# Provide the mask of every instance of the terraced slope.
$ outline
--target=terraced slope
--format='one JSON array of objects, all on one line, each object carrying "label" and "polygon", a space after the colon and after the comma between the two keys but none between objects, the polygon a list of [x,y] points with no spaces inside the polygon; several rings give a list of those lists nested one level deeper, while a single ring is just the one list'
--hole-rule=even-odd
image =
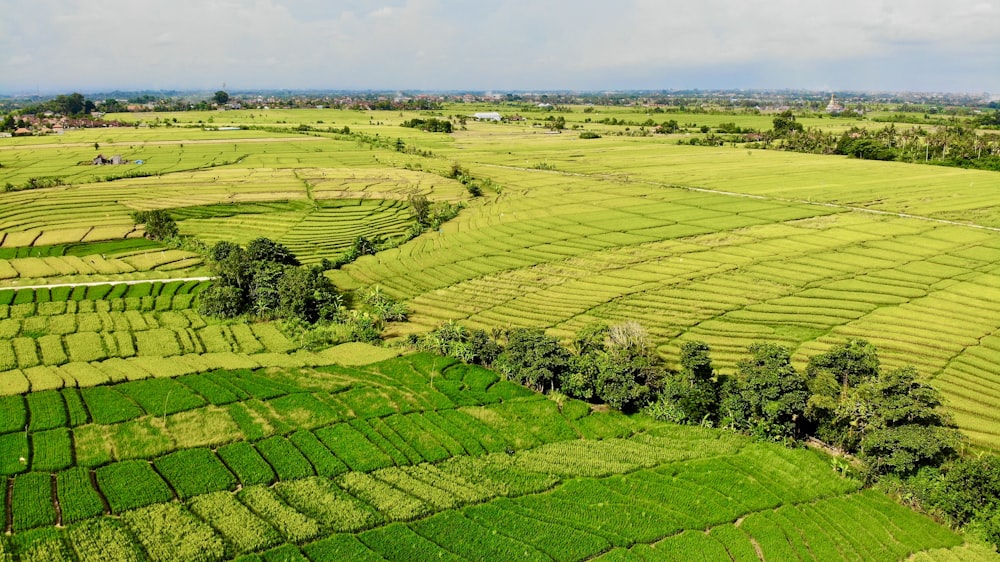
[{"label": "terraced slope", "polygon": [[[3,147],[1,178],[20,181],[37,171],[80,183],[93,178],[74,151],[89,150],[95,141],[119,148],[126,142],[164,164],[160,175],[9,193],[0,204],[1,247],[16,254],[0,261],[0,278],[6,283],[43,283],[70,279],[180,275],[201,265],[195,256],[181,252],[138,251],[119,255],[32,255],[28,249],[138,235],[128,215],[134,209],[168,208],[179,215],[182,231],[213,241],[269,235],[293,247],[307,264],[334,257],[356,234],[395,234],[407,229],[406,195],[420,192],[435,201],[468,201],[469,207],[455,220],[400,247],[357,262],[332,276],[344,288],[379,285],[411,306],[413,323],[393,333],[423,331],[451,318],[482,327],[539,326],[566,337],[588,323],[639,320],[653,333],[669,361],[689,338],[708,341],[721,368],[731,368],[748,343],[766,340],[790,346],[798,363],[851,336],[873,340],[889,367],[912,362],[946,394],[949,408],[976,445],[1000,448],[1000,322],[998,312],[1000,222],[995,198],[1000,176],[987,172],[769,151],[679,146],[674,138],[624,136],[585,140],[570,134],[546,135],[527,124],[491,125],[473,123],[450,137],[395,126],[409,115],[383,115],[386,125],[377,125],[372,113],[325,111],[260,114],[260,124],[348,124],[367,138],[317,132],[296,136],[249,131],[160,130],[118,130],[112,140],[84,130],[40,145],[38,139],[13,139]],[[38,333],[47,337],[5,353],[7,367],[77,363],[68,353],[67,333]],[[460,183],[440,177],[455,161],[477,178],[494,180],[482,198],[470,199]],[[207,353],[213,336],[174,333],[176,344],[163,346],[167,356]],[[378,139],[399,138],[416,154],[378,148]],[[139,336],[151,351],[169,334]],[[105,343],[103,362],[122,354]],[[204,114],[176,114],[193,125]],[[38,331],[18,324],[16,338]],[[247,113],[233,113],[225,119],[251,119]],[[192,321],[178,330],[198,330]]]},{"label": "terraced slope", "polygon": [[922,551],[959,547],[963,540],[930,520],[836,475],[817,453],[762,444],[719,430],[672,426],[637,417],[592,412],[587,404],[571,401],[562,406],[497,378],[492,372],[418,354],[355,369],[340,367],[230,371],[107,384],[89,389],[35,392],[0,399],[0,444],[25,460],[4,458],[0,471],[8,479],[2,497],[8,536],[0,536],[0,552],[19,560],[224,560],[246,555],[255,560],[401,560],[428,559],[639,560],[718,555],[737,560],[898,560]]},{"label": "terraced slope", "polygon": [[[990,217],[980,213],[996,186],[996,174],[921,166],[904,167],[783,153],[778,155],[668,146],[654,141],[618,140],[582,145],[582,141],[499,134],[458,140],[474,173],[487,174],[503,187],[503,193],[467,211],[443,229],[373,258],[365,258],[333,276],[341,286],[380,285],[411,304],[416,329],[429,329],[448,319],[479,327],[538,326],[567,338],[588,323],[639,320],[661,343],[661,351],[672,361],[681,343],[692,338],[709,342],[719,366],[731,368],[750,342],[770,341],[791,347],[799,364],[849,337],[867,338],[877,345],[887,366],[913,364],[943,390],[959,424],[978,446],[1000,447],[998,329],[1000,231],[944,222],[954,218],[991,225]],[[889,211],[926,213],[929,220],[893,214]],[[834,176],[837,161],[845,166],[845,176]],[[541,162],[556,170],[531,168]],[[502,148],[505,137],[515,144]],[[844,182],[857,182],[853,192]]]}]

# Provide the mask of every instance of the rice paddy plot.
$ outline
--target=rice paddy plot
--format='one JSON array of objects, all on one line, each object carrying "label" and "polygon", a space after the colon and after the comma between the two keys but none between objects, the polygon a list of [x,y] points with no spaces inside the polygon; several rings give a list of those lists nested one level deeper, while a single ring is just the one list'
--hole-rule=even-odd
[{"label": "rice paddy plot", "polygon": [[444,178],[439,175],[418,171],[386,167],[382,168],[331,168],[301,169],[296,172],[309,186],[313,197],[318,200],[340,199],[405,200],[412,194],[422,194],[432,201],[458,201],[466,198],[466,190],[459,182]]},{"label": "rice paddy plot", "polygon": [[[409,193],[467,205],[460,215],[433,232],[329,274],[345,290],[377,284],[408,303],[416,331],[452,318],[473,327],[539,326],[566,339],[591,322],[641,321],[670,363],[682,343],[696,338],[711,344],[716,368],[729,372],[750,342],[769,341],[793,348],[797,364],[850,336],[873,340],[889,367],[913,362],[944,391],[961,426],[977,445],[995,446],[1000,285],[1000,237],[992,231],[847,210],[856,207],[994,224],[996,179],[986,173],[764,151],[675,146],[673,139],[606,136],[593,143],[568,135],[536,135],[530,126],[477,124],[447,137],[399,128],[395,112],[261,111],[254,122],[289,129],[308,123],[315,135],[186,129],[206,114],[176,112],[179,127],[75,132],[57,139],[15,139],[0,149],[5,177],[62,176],[74,185],[8,193],[0,207],[0,279],[165,275],[198,266],[191,256],[158,262],[129,217],[134,209],[168,209],[186,232],[210,242],[268,236],[290,246],[309,265],[336,256],[358,235],[395,237],[410,228]],[[683,558],[727,551],[733,559],[786,558],[898,559],[923,550],[931,560],[971,551],[946,529],[834,475],[816,454],[761,445],[707,428],[676,428],[638,417],[594,413],[583,403],[554,404],[483,371],[420,355],[364,366],[399,351],[357,346],[305,353],[270,322],[246,325],[214,322],[191,311],[192,297],[177,284],[0,292],[0,436],[3,516],[12,534],[0,537],[0,559],[232,559],[411,559],[415,556],[580,559]],[[120,151],[147,151],[156,176],[83,183],[96,169],[73,162],[95,142]],[[374,147],[322,128],[344,126],[435,152],[433,158]],[[484,197],[470,198],[461,183],[441,176],[453,160],[485,184]],[[215,114],[217,122],[250,120],[246,111]],[[641,108],[596,109],[629,118]],[[582,125],[582,111],[566,117]]]},{"label": "rice paddy plot", "polygon": [[[855,213],[813,212],[810,217],[774,215],[766,224],[727,224],[721,217],[749,213],[760,218],[785,204],[749,199],[745,209],[728,195],[670,190],[648,191],[629,186],[611,196],[601,186],[570,176],[575,195],[572,206],[561,201],[558,186],[546,191],[533,185],[522,199],[503,198],[500,206],[475,208],[439,233],[413,241],[396,250],[358,261],[333,275],[344,286],[377,284],[410,301],[412,322],[429,329],[447,320],[457,320],[473,327],[536,326],[567,338],[587,323],[638,320],[661,342],[661,350],[670,360],[684,340],[698,339],[712,343],[717,367],[731,369],[750,343],[766,340],[800,350],[795,359],[802,365],[807,357],[847,337],[868,338],[879,346],[889,367],[912,362],[929,377],[940,373],[955,354],[997,329],[991,249],[1000,242],[997,235],[944,224]],[[717,232],[689,231],[678,237],[664,237],[650,219],[697,227],[716,226]],[[515,187],[522,178],[507,169],[503,182]],[[655,239],[618,236],[615,232],[652,234]]]},{"label": "rice paddy plot", "polygon": [[[374,420],[365,431],[383,440],[372,442],[358,424],[337,423],[312,433],[304,430],[251,442],[237,441],[217,448],[187,446],[142,460],[103,461],[88,479],[87,469],[70,468],[56,474],[26,472],[14,477],[14,550],[18,556],[29,552],[21,537],[47,529],[80,548],[93,548],[83,534],[85,528],[121,552],[143,552],[154,560],[171,560],[197,552],[205,559],[230,559],[240,554],[266,552],[289,539],[320,560],[337,554],[374,552],[395,557],[418,548],[463,558],[476,551],[573,561],[598,555],[615,545],[640,549],[685,530],[721,529],[738,517],[761,545],[767,544],[771,511],[789,515],[779,523],[819,538],[812,515],[795,520],[800,505],[810,510],[825,501],[846,513],[836,532],[894,549],[912,551],[956,546],[962,541],[948,530],[873,493],[855,494],[860,483],[831,474],[825,460],[814,452],[751,442],[748,438],[707,428],[686,428],[610,413],[577,412],[568,403],[561,413],[552,401],[526,396],[480,407],[443,410],[432,418],[415,413]],[[237,398],[248,404],[251,393],[297,395],[294,380],[315,390],[341,384],[339,377],[381,384],[393,377],[426,393],[425,378],[432,357],[419,355],[385,362],[362,370],[344,368],[269,375],[230,374]],[[434,464],[401,456],[403,466],[386,466],[383,451],[401,436],[413,443],[413,453],[435,459]],[[489,434],[510,441],[517,451],[468,453],[470,435],[487,447]],[[496,377],[475,383],[476,369],[453,367],[444,371],[481,389]],[[624,434],[592,433],[598,420],[623,426]],[[94,447],[97,443],[76,430],[77,446]],[[174,419],[203,409],[194,409],[169,416],[165,428],[176,430]],[[324,477],[313,472],[326,472],[339,457],[349,461]],[[56,529],[56,499],[68,528]],[[116,386],[135,394],[143,389],[135,382]],[[453,529],[464,529],[462,540],[451,539]],[[867,560],[875,550],[862,550],[859,557]],[[103,515],[103,500],[112,516]]]}]

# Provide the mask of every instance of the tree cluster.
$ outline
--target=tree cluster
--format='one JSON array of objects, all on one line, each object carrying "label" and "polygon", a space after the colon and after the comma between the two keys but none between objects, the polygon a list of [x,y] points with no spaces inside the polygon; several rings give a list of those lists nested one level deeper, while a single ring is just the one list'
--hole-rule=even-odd
[{"label": "tree cluster", "polygon": [[991,112],[987,112],[978,117],[977,120],[978,124],[982,127],[1000,127],[1000,108]]},{"label": "tree cluster", "polygon": [[546,127],[554,131],[560,131],[565,129],[566,125],[566,121],[564,116],[560,116],[556,117],[550,115],[545,118]]},{"label": "tree cluster", "polygon": [[298,319],[308,323],[333,319],[342,308],[342,298],[332,283],[319,269],[301,267],[294,255],[284,246],[265,238],[256,238],[244,247],[228,242],[218,242],[209,252],[210,264],[217,277],[210,287],[199,294],[199,310],[206,315],[230,318],[246,314],[260,318],[277,318]]},{"label": "tree cluster", "polygon": [[773,136],[780,138],[786,137],[797,132],[801,132],[805,129],[802,124],[797,122],[795,117],[791,110],[786,110],[773,119]]},{"label": "tree cluster", "polygon": [[136,211],[132,213],[133,221],[138,225],[145,224],[145,236],[150,239],[163,241],[178,237],[178,228],[174,219],[164,210],[151,210],[149,211]]},{"label": "tree cluster", "polygon": [[76,116],[88,114],[96,109],[95,105],[92,101],[88,100],[80,93],[74,93],[67,95],[58,95],[54,99],[32,106],[27,107],[21,112],[27,114],[34,114],[43,113],[47,111],[67,116]]},{"label": "tree cluster", "polygon": [[[781,139],[778,149],[809,153],[845,155],[861,159],[923,163],[1000,171],[1000,134],[978,132],[975,123],[940,126],[928,130],[921,127],[897,129],[893,123],[878,129],[869,129],[854,127],[838,135],[818,129],[802,129],[800,123],[796,129],[789,129],[788,122],[781,116],[775,118],[775,128],[763,135],[765,146],[774,140]],[[994,116],[983,116],[984,122],[991,122]]]},{"label": "tree cluster", "polygon": [[411,215],[416,222],[413,229],[413,238],[427,229],[436,230],[445,222],[455,217],[465,207],[460,204],[453,204],[446,202],[440,202],[432,203],[424,194],[410,194],[408,198]]},{"label": "tree cluster", "polygon": [[574,398],[605,404],[629,413],[640,410],[658,419],[685,424],[718,425],[766,439],[788,442],[809,437],[818,438],[852,456],[869,483],[881,479],[900,483],[901,493],[924,509],[958,526],[977,524],[990,542],[1000,543],[1000,462],[994,457],[972,459],[958,457],[962,437],[942,410],[938,392],[921,380],[914,368],[882,369],[876,348],[866,341],[852,339],[810,359],[804,373],[794,367],[787,349],[771,343],[752,344],[732,375],[720,373],[713,368],[707,343],[688,341],[680,347],[679,370],[666,368],[642,327],[633,322],[611,327],[596,325],[583,328],[568,346],[539,329],[522,328],[487,333],[450,322],[421,338],[410,337],[415,346],[466,361],[493,367],[505,377],[543,392],[559,392]]},{"label": "tree cluster", "polygon": [[0,122],[0,132],[12,132],[19,128],[28,126],[27,124],[23,119],[17,118],[12,114],[8,112]]},{"label": "tree cluster", "polygon": [[453,132],[453,127],[451,122],[446,119],[439,119],[431,117],[425,120],[417,118],[405,121],[400,125],[404,127],[413,128],[429,132],[436,132],[449,133]]},{"label": "tree cluster", "polygon": [[813,436],[857,457],[863,464],[872,479],[887,474],[910,476],[923,468],[937,466],[956,455],[961,437],[941,408],[938,392],[920,380],[915,370],[908,367],[889,371],[881,369],[876,348],[864,340],[850,340],[810,359],[805,374],[794,368],[788,349],[771,343],[752,344],[732,375],[719,373],[712,366],[709,345],[697,341],[685,342],[680,349],[680,370],[667,369],[643,328],[633,321],[614,326],[592,325],[581,330],[567,347],[539,329],[518,328],[502,333],[488,334],[449,323],[417,342],[426,349],[492,367],[509,379],[544,392],[559,391],[573,398],[603,403],[628,413],[643,410],[654,417],[678,423],[719,425],[769,440],[794,440]]},{"label": "tree cluster", "polygon": [[458,164],[453,162],[450,167],[448,172],[445,177],[457,180],[465,186],[467,190],[474,198],[482,195],[482,189],[480,185],[467,169],[462,167]]},{"label": "tree cluster", "polygon": [[899,494],[902,499],[956,528],[966,528],[974,530],[993,545],[1000,545],[1000,458],[994,455],[979,455],[958,458],[941,466],[923,469],[916,476],[898,483],[893,490],[891,485],[886,487]]}]

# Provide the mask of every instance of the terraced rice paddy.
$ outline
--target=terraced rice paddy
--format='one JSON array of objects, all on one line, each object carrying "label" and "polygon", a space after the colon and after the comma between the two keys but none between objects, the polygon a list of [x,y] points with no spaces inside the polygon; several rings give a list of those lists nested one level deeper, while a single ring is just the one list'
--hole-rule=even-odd
[{"label": "terraced rice paddy", "polygon": [[[519,131],[458,139],[474,173],[487,174],[506,188],[500,196],[466,213],[439,233],[350,266],[334,278],[345,286],[378,284],[410,302],[414,321],[425,329],[451,319],[476,327],[539,326],[567,338],[587,323],[638,320],[660,340],[662,353],[672,361],[681,342],[694,338],[711,343],[717,364],[730,369],[749,343],[767,340],[792,347],[799,363],[848,337],[863,337],[877,344],[887,365],[914,364],[944,391],[955,417],[977,445],[1000,444],[994,334],[1000,329],[997,311],[999,232],[992,230],[992,194],[1000,184],[996,174],[922,166],[902,166],[795,154],[673,147],[650,141],[600,141],[583,151],[577,139],[528,137]],[[539,162],[550,163],[556,171],[532,169]]]},{"label": "terraced rice paddy", "polygon": [[[949,407],[977,445],[1000,444],[997,375],[996,257],[1000,256],[1000,232],[943,221],[998,227],[992,196],[1000,183],[994,173],[776,152],[678,146],[660,139],[605,138],[587,142],[570,135],[539,135],[529,127],[474,124],[449,138],[391,126],[372,126],[363,114],[323,111],[316,119],[404,139],[411,145],[432,147],[436,157],[427,158],[380,149],[341,138],[232,131],[164,130],[160,144],[151,130],[116,130],[115,147],[126,141],[145,150],[233,152],[243,159],[230,165],[158,176],[70,186],[8,194],[0,206],[1,246],[20,253],[0,262],[0,279],[23,284],[70,279],[179,275],[202,271],[197,257],[175,251],[71,256],[35,256],[22,249],[138,235],[128,214],[134,209],[167,208],[177,217],[182,231],[210,242],[268,236],[288,245],[308,264],[335,257],[357,234],[397,236],[410,226],[405,198],[413,192],[452,202],[464,199],[472,206],[440,230],[332,274],[338,284],[351,289],[376,284],[409,303],[414,323],[397,331],[422,331],[450,318],[481,327],[540,326],[566,337],[589,322],[639,319],[657,338],[668,361],[683,341],[696,338],[709,342],[721,367],[730,368],[749,342],[769,340],[793,347],[799,362],[850,336],[875,341],[889,365],[913,363],[949,396]],[[422,170],[443,172],[451,159],[503,188],[471,201],[459,183]],[[76,160],[57,151],[70,148],[66,134],[57,143],[35,147],[21,138],[10,152],[74,167]],[[22,164],[4,166],[0,175],[14,179]],[[287,122],[291,114],[277,112],[260,122]],[[179,113],[182,122],[204,116]],[[913,213],[935,221],[892,215]],[[50,353],[48,361],[63,361],[60,353]]]},{"label": "terraced rice paddy", "polygon": [[[73,387],[82,388],[153,377],[173,377],[217,369],[253,369],[269,366],[311,366],[345,362],[345,356],[336,350],[314,353],[302,351],[272,323],[226,324],[201,316],[191,308],[195,296],[208,282],[149,283],[0,291],[0,396]],[[396,351],[384,350],[373,357],[395,355]]]},{"label": "terraced rice paddy", "polygon": [[[72,132],[54,139],[14,139],[0,147],[0,182],[60,176],[69,186],[6,193],[0,207],[0,379],[0,560],[410,560],[414,559],[667,560],[701,557],[746,560],[955,560],[992,556],[931,521],[834,473],[820,454],[759,444],[733,434],[596,412],[578,401],[558,405],[481,369],[423,355],[394,358],[400,350],[354,344],[306,352],[274,323],[224,323],[198,314],[192,306],[203,281],[14,289],[14,285],[187,276],[206,271],[199,255],[145,242],[129,216],[133,210],[168,209],[185,233],[209,242],[269,237],[289,246],[307,265],[334,258],[358,235],[394,237],[410,228],[409,195],[467,205],[457,218],[398,247],[327,273],[345,290],[378,285],[409,305],[411,322],[393,326],[394,335],[423,331],[452,318],[472,327],[538,326],[565,338],[592,322],[640,321],[669,362],[690,338],[710,343],[716,367],[729,372],[750,342],[769,341],[791,347],[798,364],[851,336],[873,341],[887,366],[913,364],[947,395],[949,408],[974,445],[1000,447],[1000,265],[996,174],[772,152],[676,146],[672,139],[546,135],[526,124],[476,124],[449,137],[397,127],[403,116],[326,110],[261,112],[256,123],[286,127],[289,133],[171,128]],[[148,158],[150,177],[104,178],[128,170],[83,166],[98,141],[102,152]],[[471,198],[461,183],[442,177],[454,161],[488,184],[483,197]],[[290,133],[299,124],[349,126],[370,137]],[[375,134],[433,154],[427,156],[372,146]],[[215,119],[246,123],[247,112],[226,112]],[[198,112],[177,115],[181,127],[206,117]]]},{"label": "terraced rice paddy", "polygon": [[[286,138],[234,139],[234,144],[224,145],[216,140],[201,139],[206,133],[192,130],[190,144],[232,152],[231,164],[200,171],[196,165],[178,170],[157,170],[154,176],[93,183],[89,176],[67,176],[66,181],[85,183],[48,188],[40,200],[36,190],[8,193],[0,205],[0,248],[11,248],[117,239],[138,235],[130,215],[133,211],[163,208],[178,211],[178,218],[186,218],[190,224],[181,223],[182,231],[213,241],[238,232],[237,240],[269,235],[288,235],[290,243],[317,235],[316,230],[334,224],[335,228],[317,246],[299,242],[297,249],[306,252],[306,261],[316,262],[339,252],[353,237],[345,232],[363,225],[366,232],[394,236],[406,230],[409,219],[404,202],[410,194],[423,194],[433,201],[462,199],[464,190],[460,183],[424,172],[383,167],[369,149],[349,142],[297,135]],[[78,165],[74,159],[60,152],[59,145],[38,148],[30,145],[10,149],[9,154],[26,154],[67,170]],[[252,210],[245,217],[221,210],[216,206],[278,202],[284,209],[264,211],[275,216],[262,219],[260,209]],[[18,161],[12,162],[0,151],[0,182],[19,180],[20,175],[33,173],[31,167]],[[154,148],[177,151],[184,141],[172,141]],[[216,219],[199,221],[199,212],[205,215],[205,206]],[[398,156],[400,166],[416,157]]]},{"label": "terraced rice paddy", "polygon": [[227,371],[108,384],[91,389],[36,392],[1,399],[0,441],[23,460],[5,460],[0,467],[7,480],[3,506],[9,536],[0,536],[1,551],[22,560],[220,560],[248,554],[264,559],[351,560],[487,559],[585,560],[599,555],[611,560],[700,552],[733,552],[736,560],[757,560],[756,549],[770,560],[795,552],[813,559],[897,560],[919,551],[959,547],[960,537],[876,493],[859,491],[859,483],[834,475],[816,453],[754,443],[745,438],[715,430],[676,427],[616,414],[594,413],[576,401],[562,406],[481,370],[423,354],[358,368],[330,367],[315,369]]},{"label": "terraced rice paddy", "polygon": [[[257,237],[264,236],[286,245],[304,263],[317,263],[323,258],[334,257],[351,245],[356,236],[395,238],[403,236],[412,223],[408,204],[404,201],[331,199],[322,201],[317,205],[281,205],[279,211],[208,218],[198,218],[199,209],[184,209],[184,215],[193,217],[180,222],[181,233],[194,235],[209,243],[225,240],[244,244]],[[217,205],[204,208],[206,215],[223,214],[214,212],[229,205]]]}]

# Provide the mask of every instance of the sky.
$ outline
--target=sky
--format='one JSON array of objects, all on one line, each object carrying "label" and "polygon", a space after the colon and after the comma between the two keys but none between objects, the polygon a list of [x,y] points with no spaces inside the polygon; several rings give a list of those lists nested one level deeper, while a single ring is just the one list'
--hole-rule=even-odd
[{"label": "sky", "polygon": [[1000,0],[595,0],[158,0],[0,0],[0,93],[176,89],[183,90],[328,89],[519,91],[662,89],[781,89],[1000,93]]}]

